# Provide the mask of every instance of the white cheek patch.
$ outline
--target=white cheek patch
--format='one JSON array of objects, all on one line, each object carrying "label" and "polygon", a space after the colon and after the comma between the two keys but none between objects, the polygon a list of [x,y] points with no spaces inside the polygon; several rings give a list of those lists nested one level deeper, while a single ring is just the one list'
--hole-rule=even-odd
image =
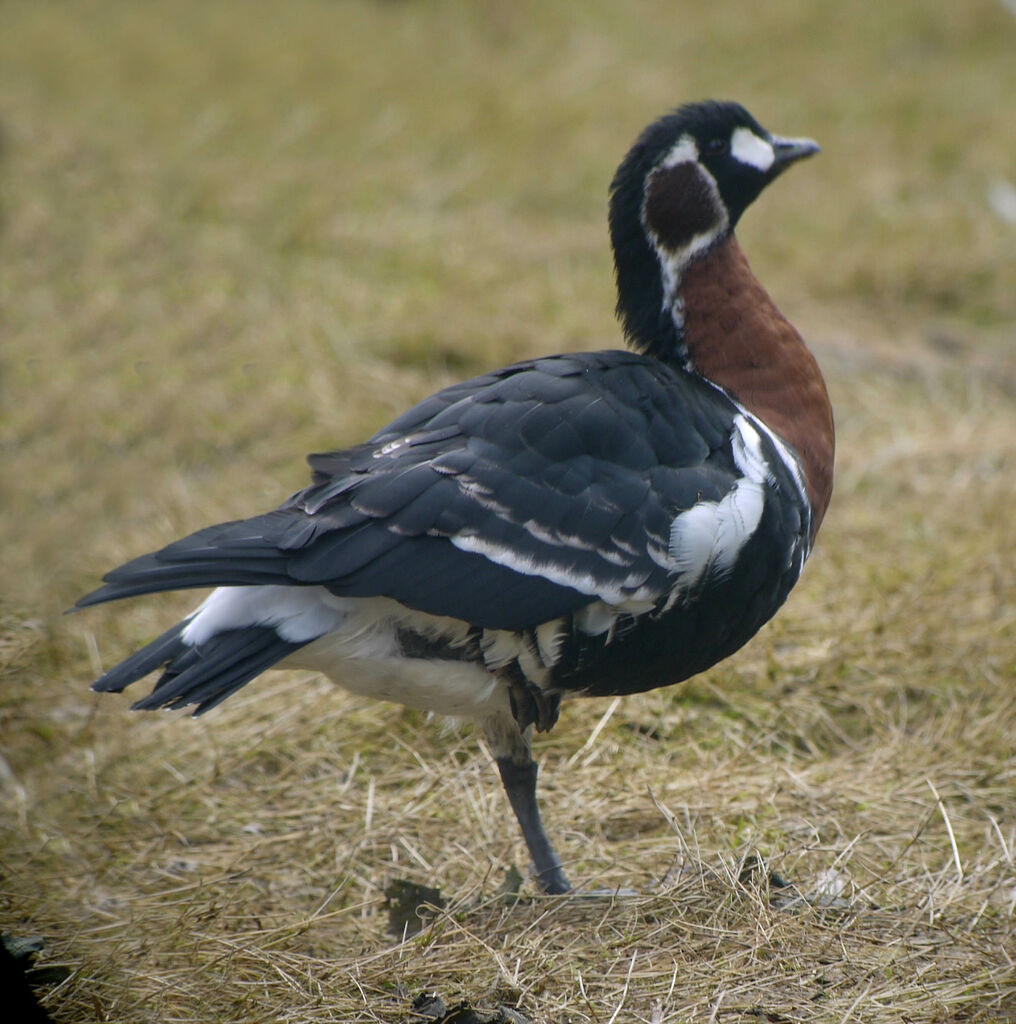
[{"label": "white cheek patch", "polygon": [[767,171],[772,167],[775,157],[773,146],[766,140],[761,138],[748,128],[742,126],[735,129],[731,136],[731,155],[740,162],[763,172]]}]

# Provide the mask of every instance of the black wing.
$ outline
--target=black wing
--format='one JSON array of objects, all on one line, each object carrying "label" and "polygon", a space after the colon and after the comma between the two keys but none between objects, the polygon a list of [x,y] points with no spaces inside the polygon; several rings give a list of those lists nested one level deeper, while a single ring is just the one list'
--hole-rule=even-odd
[{"label": "black wing", "polygon": [[109,573],[106,585],[81,600],[82,605],[165,589],[248,584],[322,585],[339,595],[391,597],[412,608],[494,629],[522,629],[573,611],[597,599],[613,604],[658,600],[674,582],[668,547],[674,516],[701,501],[721,500],[739,478],[728,443],[735,406],[708,384],[640,356],[619,351],[556,356],[516,365],[437,392],[356,448],[310,457],[315,482],[273,513],[205,529]]}]

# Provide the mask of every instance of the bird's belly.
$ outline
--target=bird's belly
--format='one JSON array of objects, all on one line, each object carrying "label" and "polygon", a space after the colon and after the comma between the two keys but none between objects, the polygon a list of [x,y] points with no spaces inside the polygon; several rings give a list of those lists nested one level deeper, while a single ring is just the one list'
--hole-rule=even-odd
[{"label": "bird's belly", "polygon": [[441,715],[481,720],[510,710],[507,685],[483,667],[473,663],[421,658],[408,658],[389,653],[374,653],[360,645],[352,650],[349,638],[339,631],[319,638],[286,659],[284,666],[319,671],[341,687],[353,693],[373,699],[394,702],[416,709]]}]

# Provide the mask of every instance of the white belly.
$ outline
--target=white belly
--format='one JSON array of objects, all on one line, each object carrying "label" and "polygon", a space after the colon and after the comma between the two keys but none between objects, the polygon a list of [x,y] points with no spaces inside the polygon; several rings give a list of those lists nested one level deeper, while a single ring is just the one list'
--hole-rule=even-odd
[{"label": "white belly", "polygon": [[319,671],[350,692],[373,699],[393,702],[441,715],[474,719],[482,719],[509,709],[507,686],[486,670],[474,664],[389,657],[347,657],[344,653],[346,644],[340,634],[330,634],[308,645],[282,662],[278,667],[294,667]]},{"label": "white belly", "polygon": [[[385,599],[371,599],[357,603],[339,628],[319,638],[288,657],[278,666],[308,669],[320,672],[348,691],[371,699],[388,701],[441,715],[474,719],[482,719],[510,711],[507,685],[481,665],[473,663],[401,657],[396,637],[397,625],[407,616],[397,613],[391,618],[377,616],[377,604]],[[385,602],[400,612],[405,611],[393,602]]]}]

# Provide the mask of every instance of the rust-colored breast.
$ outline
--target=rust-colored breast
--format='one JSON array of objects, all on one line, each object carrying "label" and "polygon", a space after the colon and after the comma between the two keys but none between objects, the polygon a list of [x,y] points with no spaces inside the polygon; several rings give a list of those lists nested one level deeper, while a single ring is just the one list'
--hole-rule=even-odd
[{"label": "rust-colored breast", "polygon": [[724,388],[796,450],[802,464],[813,512],[813,537],[824,516],[833,489],[834,429],[831,403],[818,364],[796,329],[782,314],[752,272],[737,240],[732,235],[705,257],[687,268],[682,284],[685,340],[695,371]]}]

